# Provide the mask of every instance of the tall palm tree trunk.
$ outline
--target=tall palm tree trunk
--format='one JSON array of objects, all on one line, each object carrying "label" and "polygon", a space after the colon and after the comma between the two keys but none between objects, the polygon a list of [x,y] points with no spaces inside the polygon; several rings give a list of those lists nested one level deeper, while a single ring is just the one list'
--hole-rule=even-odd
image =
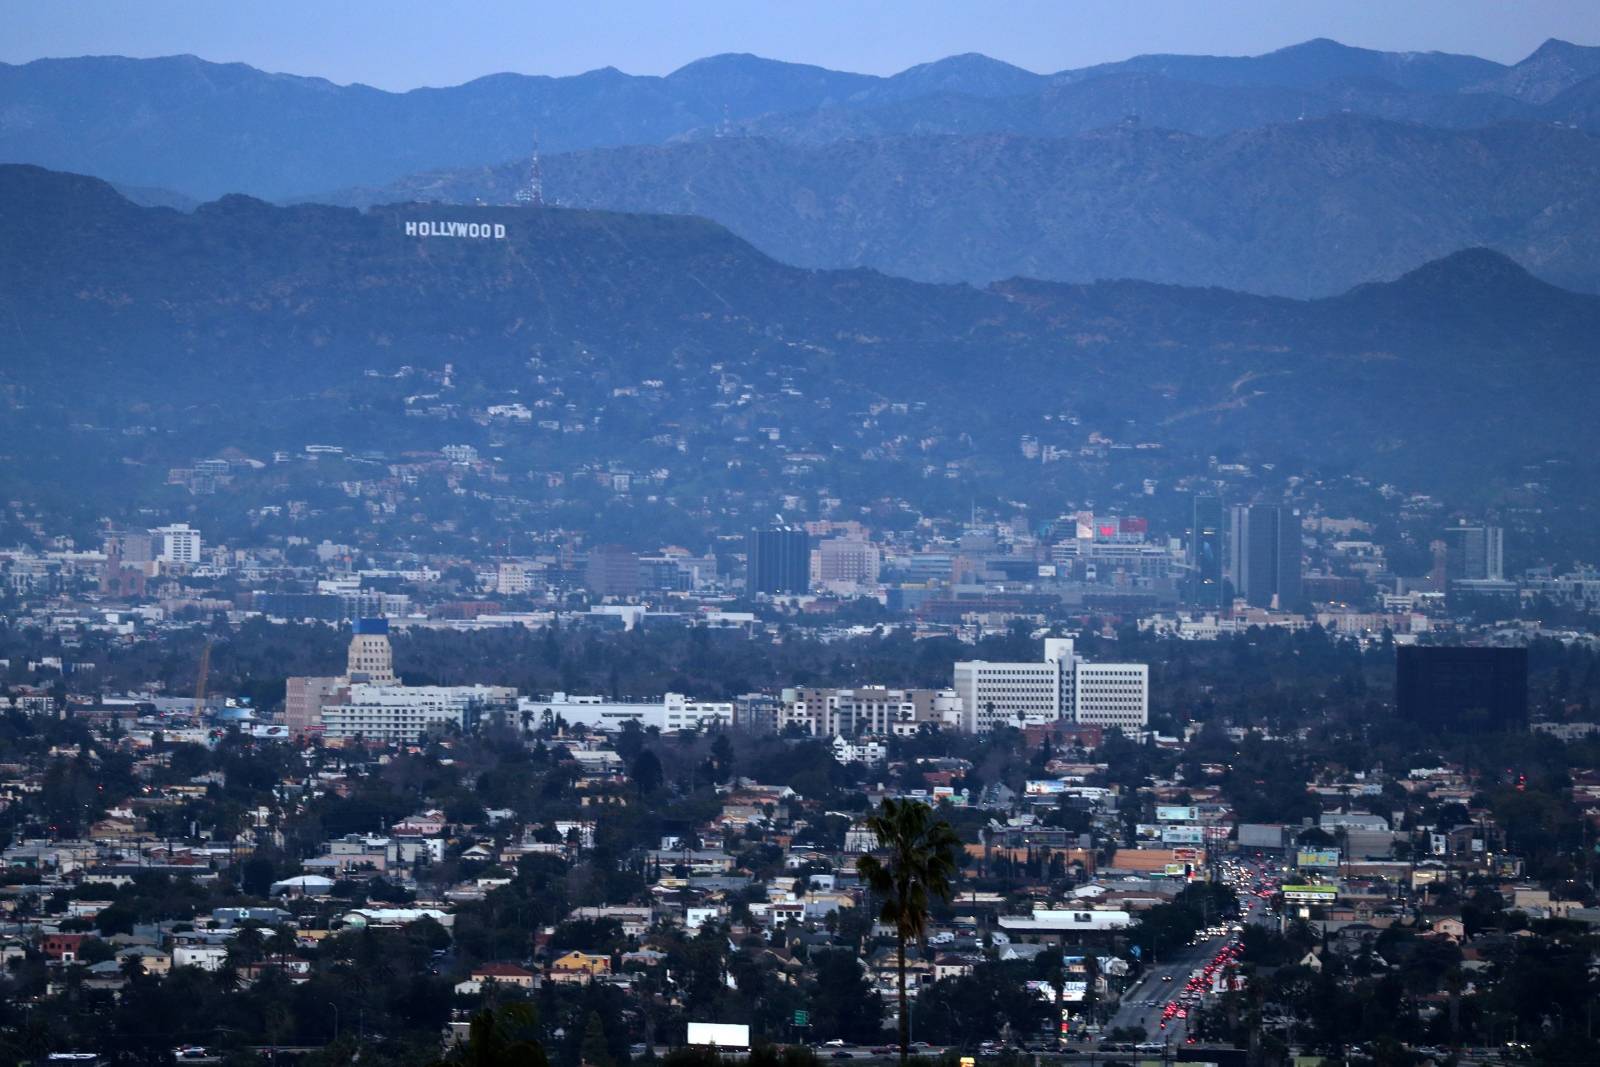
[{"label": "tall palm tree trunk", "polygon": [[906,933],[900,928],[897,932],[898,952],[897,956],[899,1015],[898,1024],[900,1043],[900,1059],[901,1067],[907,1067],[909,1058],[910,1024],[906,980]]}]

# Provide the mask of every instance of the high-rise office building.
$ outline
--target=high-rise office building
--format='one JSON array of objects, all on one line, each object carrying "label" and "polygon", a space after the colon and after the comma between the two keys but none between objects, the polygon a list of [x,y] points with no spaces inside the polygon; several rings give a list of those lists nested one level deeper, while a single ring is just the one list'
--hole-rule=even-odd
[{"label": "high-rise office building", "polygon": [[1448,528],[1443,532],[1446,549],[1446,577],[1450,580],[1504,580],[1503,552],[1503,529],[1497,526],[1463,524]]},{"label": "high-rise office building", "polygon": [[1288,507],[1273,505],[1249,505],[1230,508],[1228,534],[1228,577],[1232,582],[1235,596],[1243,599],[1252,607],[1291,609],[1301,601],[1302,553],[1299,512]]},{"label": "high-rise office building", "polygon": [[1063,721],[1134,732],[1148,725],[1148,665],[1141,663],[1091,663],[1075,652],[1073,639],[1046,638],[1042,662],[959,661],[953,665],[953,690],[961,702],[960,725],[965,732],[983,733],[1004,725],[1023,726]]},{"label": "high-rise office building", "polygon": [[184,523],[180,523],[151,530],[152,535],[159,538],[160,551],[157,558],[163,563],[190,566],[200,563],[203,543],[200,531],[193,528]]},{"label": "high-rise office building", "polygon": [[1192,516],[1188,551],[1189,579],[1188,584],[1189,602],[1196,607],[1215,611],[1221,608],[1224,588],[1223,511],[1220,499],[1214,496],[1196,494],[1193,498]]},{"label": "high-rise office building", "polygon": [[394,673],[392,650],[388,635],[388,620],[381,618],[363,618],[355,620],[352,626],[352,637],[347,656],[347,677],[353,682],[369,683],[375,685],[394,685],[398,679]]},{"label": "high-rise office building", "polygon": [[809,590],[810,566],[810,538],[804,529],[792,527],[750,530],[747,540],[747,590],[752,593],[781,594],[805,593]]},{"label": "high-rise office building", "polygon": [[1403,646],[1397,648],[1396,681],[1396,708],[1402,718],[1430,728],[1472,732],[1517,729],[1527,725],[1528,657],[1526,648]]},{"label": "high-rise office building", "polygon": [[880,565],[880,552],[878,546],[864,539],[850,538],[831,538],[820,542],[818,547],[819,567],[819,580],[825,585],[875,585],[878,581]]},{"label": "high-rise office building", "polygon": [[622,545],[609,544],[595,546],[589,551],[586,567],[586,585],[590,593],[596,596],[634,596],[640,591],[640,565],[638,555]]}]

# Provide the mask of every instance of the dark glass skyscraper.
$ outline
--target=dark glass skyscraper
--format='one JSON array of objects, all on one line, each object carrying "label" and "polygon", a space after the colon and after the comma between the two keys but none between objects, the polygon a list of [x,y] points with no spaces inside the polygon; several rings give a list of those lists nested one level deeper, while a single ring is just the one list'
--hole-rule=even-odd
[{"label": "dark glass skyscraper", "polygon": [[1526,648],[1401,646],[1397,649],[1396,706],[1400,717],[1430,728],[1470,731],[1521,729],[1527,723],[1528,657]]},{"label": "dark glass skyscraper", "polygon": [[639,560],[636,554],[623,545],[607,544],[596,546],[590,550],[587,561],[585,582],[589,591],[597,596],[632,596],[639,592]]},{"label": "dark glass skyscraper", "polygon": [[1501,527],[1482,525],[1460,525],[1445,529],[1444,537],[1447,547],[1447,576],[1449,580],[1502,580],[1504,575],[1503,558],[1503,531]]},{"label": "dark glass skyscraper", "polygon": [[1192,520],[1188,550],[1189,578],[1189,601],[1194,607],[1215,611],[1222,608],[1224,582],[1223,521],[1223,507],[1218,497],[1197,494],[1193,498]]},{"label": "dark glass skyscraper", "polygon": [[1302,554],[1299,513],[1293,509],[1274,505],[1233,506],[1229,518],[1228,572],[1236,595],[1254,607],[1292,610],[1302,599]]},{"label": "dark glass skyscraper", "polygon": [[810,566],[810,538],[804,529],[791,527],[751,530],[747,539],[747,588],[751,593],[788,594],[804,593],[809,590]]}]

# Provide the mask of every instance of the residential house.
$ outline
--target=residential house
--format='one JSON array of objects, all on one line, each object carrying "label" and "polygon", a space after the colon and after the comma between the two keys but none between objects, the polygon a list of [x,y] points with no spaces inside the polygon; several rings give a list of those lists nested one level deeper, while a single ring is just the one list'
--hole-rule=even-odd
[{"label": "residential house", "polygon": [[611,961],[609,956],[585,953],[578,950],[572,950],[554,959],[549,966],[549,977],[551,981],[587,984],[595,978],[603,978],[611,975]]},{"label": "residential house", "polygon": [[470,971],[468,979],[456,984],[455,992],[460,995],[477,995],[487,986],[496,984],[532,990],[538,983],[538,974],[514,964],[501,962],[491,962],[477,966]]}]

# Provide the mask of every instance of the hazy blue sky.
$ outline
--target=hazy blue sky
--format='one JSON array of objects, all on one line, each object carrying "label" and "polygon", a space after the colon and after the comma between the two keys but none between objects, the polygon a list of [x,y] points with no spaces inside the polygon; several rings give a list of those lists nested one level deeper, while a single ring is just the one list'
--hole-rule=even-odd
[{"label": "hazy blue sky", "polygon": [[1051,71],[1150,52],[1255,54],[1320,35],[1372,49],[1463,51],[1510,63],[1550,37],[1600,45],[1600,0],[1024,0],[885,2],[870,0],[715,0],[674,2],[570,0],[566,3],[417,0],[276,0],[260,3],[226,0],[0,0],[0,61],[87,54],[160,55],[181,53],[392,89],[452,84],[498,70],[562,75],[611,65],[638,74],[661,74],[707,54],[736,51],[869,73],[887,73],[950,54],[975,50],[1038,71]]}]

